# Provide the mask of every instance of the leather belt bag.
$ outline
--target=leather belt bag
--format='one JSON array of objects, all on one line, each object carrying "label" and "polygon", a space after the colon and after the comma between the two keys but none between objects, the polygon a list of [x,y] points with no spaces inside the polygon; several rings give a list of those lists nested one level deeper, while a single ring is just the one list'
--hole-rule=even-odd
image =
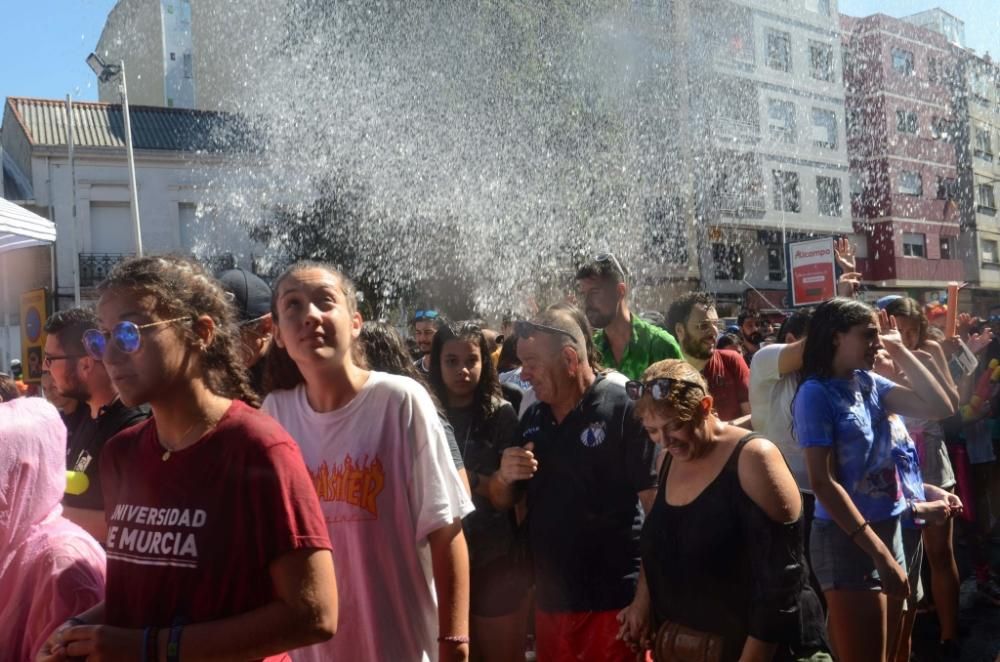
[{"label": "leather belt bag", "polygon": [[655,662],[721,662],[722,658],[723,642],[722,636],[704,632],[675,623],[666,620],[660,627],[656,635],[653,650]]}]

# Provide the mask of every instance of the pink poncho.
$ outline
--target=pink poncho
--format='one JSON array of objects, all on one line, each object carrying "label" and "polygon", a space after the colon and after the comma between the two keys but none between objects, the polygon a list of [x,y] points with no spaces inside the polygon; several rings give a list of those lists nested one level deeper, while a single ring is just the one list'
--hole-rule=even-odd
[{"label": "pink poncho", "polygon": [[42,398],[32,397],[0,403],[0,597],[0,659],[13,661],[32,660],[51,632],[68,618],[85,611],[104,599],[105,555],[99,544],[81,528],[64,518],[60,504],[65,487],[66,430],[55,408]]}]

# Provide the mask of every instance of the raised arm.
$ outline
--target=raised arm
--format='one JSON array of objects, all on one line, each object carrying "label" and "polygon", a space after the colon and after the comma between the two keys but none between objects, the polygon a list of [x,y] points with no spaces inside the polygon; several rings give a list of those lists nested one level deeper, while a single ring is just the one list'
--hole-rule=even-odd
[{"label": "raised arm", "polygon": [[884,311],[880,311],[881,339],[883,345],[895,363],[907,376],[910,386],[898,386],[890,390],[885,397],[886,408],[891,412],[910,417],[938,420],[951,416],[954,412],[951,399],[943,386],[921,360],[906,348],[896,327],[895,318],[887,315]]}]

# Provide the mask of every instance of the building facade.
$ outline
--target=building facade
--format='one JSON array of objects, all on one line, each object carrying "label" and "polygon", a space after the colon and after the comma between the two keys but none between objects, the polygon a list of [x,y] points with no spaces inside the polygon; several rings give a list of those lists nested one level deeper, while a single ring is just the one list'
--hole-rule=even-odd
[{"label": "building facade", "polygon": [[997,214],[997,190],[1000,185],[1000,156],[997,152],[1000,144],[1000,70],[995,63],[968,50],[958,52],[959,64],[956,77],[955,106],[961,120],[957,134],[956,148],[959,176],[959,207],[961,211],[963,231],[959,241],[960,252],[965,262],[966,277],[972,284],[970,294],[974,310],[981,315],[1000,315],[1000,218]]},{"label": "building facade", "polygon": [[966,273],[959,249],[961,218],[958,200],[958,172],[955,146],[962,119],[954,107],[952,82],[958,65],[956,50],[943,35],[898,19],[879,14],[860,19],[843,17],[844,74],[847,85],[847,141],[851,165],[851,207],[856,229],[860,236],[859,265],[870,288],[907,292],[921,300],[936,299],[949,281],[965,281]]},{"label": "building facade", "polygon": [[852,228],[847,196],[848,164],[844,125],[844,85],[840,64],[839,18],[835,2],[819,0],[728,2],[687,2],[690,13],[690,77],[702,82],[691,90],[690,105],[698,173],[694,192],[701,235],[702,280],[705,288],[717,293],[723,308],[750,307],[788,307],[784,244],[799,239],[851,234]]},{"label": "building facade", "polygon": [[[20,182],[14,196],[24,206],[56,223],[55,280],[51,287],[56,309],[73,306],[78,284],[82,301],[94,300],[96,286],[114,265],[135,252],[121,106],[99,103],[75,103],[72,112],[75,149],[72,167],[69,159],[66,102],[12,97],[6,100],[0,137],[4,153],[5,184]],[[236,266],[253,268],[257,248],[240,221],[249,212],[232,209],[207,196],[205,182],[235,176],[254,161],[254,155],[243,150],[242,129],[235,118],[219,114],[176,109],[131,107],[142,243],[145,254],[179,253],[196,255],[213,268]]]}]

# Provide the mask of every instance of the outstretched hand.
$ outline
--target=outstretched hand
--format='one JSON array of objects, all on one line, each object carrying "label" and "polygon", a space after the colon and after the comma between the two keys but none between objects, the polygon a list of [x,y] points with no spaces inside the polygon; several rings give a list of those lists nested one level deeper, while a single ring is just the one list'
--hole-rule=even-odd
[{"label": "outstretched hand", "polygon": [[898,330],[895,316],[890,315],[884,310],[878,311],[878,323],[880,340],[888,352],[893,356],[895,352],[904,348],[902,336]]},{"label": "outstretched hand", "polygon": [[847,273],[856,271],[856,249],[853,243],[846,238],[838,238],[834,244],[834,254],[837,265],[841,268],[843,272]]}]

